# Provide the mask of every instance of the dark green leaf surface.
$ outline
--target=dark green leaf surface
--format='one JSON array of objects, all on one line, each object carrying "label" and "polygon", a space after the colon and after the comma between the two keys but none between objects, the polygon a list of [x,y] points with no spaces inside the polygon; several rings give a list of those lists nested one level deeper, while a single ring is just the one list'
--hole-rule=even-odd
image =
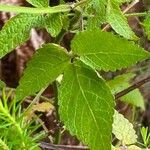
[{"label": "dark green leaf surface", "polygon": [[38,50],[37,51],[34,55],[31,61],[27,64],[27,68],[26,68],[23,76],[20,81],[19,85],[16,90],[17,100],[21,100],[22,99],[26,96],[35,94],[35,92],[39,91],[41,88],[46,86],[51,82],[55,80],[58,76],[58,75],[62,73],[68,65],[70,60],[69,56],[67,54],[62,47],[60,47],[54,44],[46,44],[48,45],[44,45],[44,47]]},{"label": "dark green leaf surface", "polygon": [[122,38],[116,36],[112,34],[107,32],[103,32],[99,30],[90,30],[92,31],[87,31],[81,32],[75,36],[75,37],[72,42],[71,46],[72,50],[75,54],[79,55],[82,61],[90,66],[95,69],[101,69],[106,71],[110,70],[114,71],[117,69],[128,67],[134,64],[139,61],[143,60],[149,57],[150,56],[148,52],[144,51],[144,49],[135,44],[134,43]]},{"label": "dark green leaf surface", "polygon": [[109,89],[103,80],[99,77],[97,75],[94,71],[90,69],[86,66],[82,64],[76,64],[74,65],[70,65],[64,74],[64,78],[62,82],[61,86],[59,90],[59,112],[61,119],[64,123],[66,127],[72,134],[77,136],[81,140],[90,147],[91,150],[111,150],[111,139],[112,125],[113,117],[114,109],[113,111],[114,104],[114,100]]}]

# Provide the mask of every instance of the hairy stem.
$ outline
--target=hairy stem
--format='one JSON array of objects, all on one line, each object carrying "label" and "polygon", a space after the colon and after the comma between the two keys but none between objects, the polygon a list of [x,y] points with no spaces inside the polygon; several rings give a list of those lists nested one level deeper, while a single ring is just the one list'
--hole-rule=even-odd
[{"label": "hairy stem", "polygon": [[72,10],[72,6],[68,4],[64,5],[61,5],[53,7],[39,8],[26,7],[20,6],[3,5],[0,5],[0,11],[12,12],[21,13],[28,13],[37,14],[50,13],[48,14],[63,12],[67,12],[71,10]]},{"label": "hairy stem", "polygon": [[19,6],[5,5],[1,4],[0,7],[0,11],[10,12],[23,13],[41,14],[47,13],[50,14],[62,12],[67,12],[72,10],[86,2],[88,1],[86,0],[82,0],[84,1],[81,1],[77,3],[68,4],[60,5],[52,7],[41,8],[37,8],[27,7]]}]

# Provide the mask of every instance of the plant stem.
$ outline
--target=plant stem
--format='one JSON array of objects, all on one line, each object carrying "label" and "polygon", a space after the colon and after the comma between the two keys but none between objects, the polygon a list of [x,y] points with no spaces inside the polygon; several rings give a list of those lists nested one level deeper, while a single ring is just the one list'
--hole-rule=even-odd
[{"label": "plant stem", "polygon": [[28,7],[18,6],[4,5],[0,5],[0,11],[12,12],[21,13],[30,13],[35,14],[50,13],[48,14],[63,12],[67,12],[71,10],[72,10],[72,9],[71,5],[67,4],[65,5],[61,5],[52,7],[44,8],[36,8]]},{"label": "plant stem", "polygon": [[[58,82],[54,81],[53,86],[55,97],[55,104],[54,102],[56,113],[56,123],[58,124],[60,119],[58,109],[59,109],[58,102],[58,94],[57,83]],[[56,131],[55,135],[55,139],[54,144],[59,144],[61,139],[61,130],[59,127]]]},{"label": "plant stem", "polygon": [[46,13],[51,14],[53,13],[66,12],[70,11],[74,9],[78,6],[83,4],[84,3],[88,1],[84,0],[77,3],[69,4],[60,5],[52,7],[44,8],[36,8],[28,7],[18,6],[6,5],[2,5],[1,3],[0,7],[0,11],[10,12],[23,13],[41,14]]},{"label": "plant stem", "polygon": [[42,148],[45,148],[53,150],[88,150],[90,149],[86,146],[81,146],[67,145],[60,145],[50,144],[45,142],[41,142],[40,145]]},{"label": "plant stem", "polygon": [[116,94],[115,95],[115,99],[117,99],[123,96],[136,89],[137,88],[138,88],[148,82],[150,82],[150,76],[142,80],[137,83],[136,83],[124,90]]},{"label": "plant stem", "polygon": [[140,17],[147,15],[147,12],[143,12],[139,13],[133,13],[125,14],[126,17],[139,16],[139,17],[142,16]]}]

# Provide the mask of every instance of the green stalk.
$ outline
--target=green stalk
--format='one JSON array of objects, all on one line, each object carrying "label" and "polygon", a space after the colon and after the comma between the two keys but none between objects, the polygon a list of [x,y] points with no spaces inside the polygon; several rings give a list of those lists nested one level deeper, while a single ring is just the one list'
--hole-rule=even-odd
[{"label": "green stalk", "polygon": [[124,15],[127,17],[137,16],[141,17],[147,15],[147,12],[143,12],[139,13],[130,13]]},{"label": "green stalk", "polygon": [[4,5],[0,5],[0,11],[10,12],[23,13],[30,13],[35,14],[50,13],[48,14],[63,12],[67,12],[73,9],[72,6],[72,5],[67,4],[65,5],[61,5],[53,7],[43,8],[36,8],[28,7],[18,6]]},{"label": "green stalk", "polygon": [[19,6],[5,5],[1,4],[0,7],[0,11],[10,12],[21,13],[27,13],[38,14],[42,14],[46,13],[50,14],[62,12],[68,12],[83,4],[87,2],[87,0],[83,0],[77,3],[69,4],[60,5],[52,7],[40,8],[27,7]]},{"label": "green stalk", "polygon": [[[58,90],[57,83],[58,82],[54,81],[53,85],[55,97],[55,104],[54,102],[56,113],[56,117],[57,123],[58,123],[60,119],[59,114],[58,98]],[[54,144],[60,144],[61,138],[61,129],[58,127],[57,131],[56,129]]]}]

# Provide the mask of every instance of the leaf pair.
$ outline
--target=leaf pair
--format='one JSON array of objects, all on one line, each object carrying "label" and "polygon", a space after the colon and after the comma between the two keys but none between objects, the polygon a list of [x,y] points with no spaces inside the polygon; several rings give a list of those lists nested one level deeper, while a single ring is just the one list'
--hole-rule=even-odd
[{"label": "leaf pair", "polygon": [[148,58],[149,54],[139,47],[133,43],[109,33],[98,31],[100,30],[94,30],[90,31],[85,31],[77,34],[73,40],[71,46],[72,52],[72,56],[63,48],[55,44],[48,44],[44,46],[36,52],[32,59],[28,64],[24,74],[17,89],[16,94],[18,100],[22,99],[28,95],[32,95],[43,87],[47,86],[51,82],[55,80],[60,74],[64,74],[63,82],[59,88],[59,111],[61,119],[73,135],[75,135],[84,142],[89,145],[92,150],[111,149],[111,134],[113,118],[114,106],[114,99],[108,87],[103,79],[97,75],[97,73],[92,69],[113,70],[120,69],[123,67],[127,67],[141,60]]}]

